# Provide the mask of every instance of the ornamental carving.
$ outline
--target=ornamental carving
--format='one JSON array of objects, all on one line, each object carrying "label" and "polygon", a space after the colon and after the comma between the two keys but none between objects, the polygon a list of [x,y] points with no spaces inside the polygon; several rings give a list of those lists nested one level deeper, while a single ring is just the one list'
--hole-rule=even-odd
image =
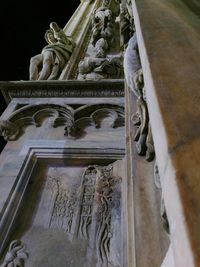
[{"label": "ornamental carving", "polygon": [[4,260],[1,266],[2,267],[24,267],[25,265],[25,261],[28,257],[28,253],[26,252],[26,248],[22,241],[20,240],[15,240],[10,243],[9,248],[7,252]]},{"label": "ornamental carving", "polygon": [[143,78],[143,72],[141,66],[138,48],[136,34],[129,40],[129,43],[125,53],[124,64],[125,75],[128,88],[133,92],[137,99],[137,109],[136,114],[133,114],[132,119],[133,124],[136,126],[136,132],[134,138],[136,142],[136,150],[139,155],[145,155],[147,161],[152,161],[155,155],[150,123],[149,122],[149,115],[148,110],[145,93],[145,86]]},{"label": "ornamental carving", "polygon": [[115,16],[112,12],[107,6],[110,3],[105,3],[105,6],[99,8],[95,11],[92,22],[92,35],[87,56],[82,60],[80,62],[78,66],[78,73],[77,80],[93,80],[112,79],[116,79],[123,78],[123,63],[122,65],[123,60],[121,56],[108,55],[108,51],[109,51],[113,43],[114,37],[114,32]]},{"label": "ornamental carving", "polygon": [[19,127],[14,123],[8,120],[0,120],[0,135],[7,141],[12,141],[16,139],[20,131]]},{"label": "ornamental carving", "polygon": [[93,19],[92,22],[92,38],[91,42],[95,49],[95,53],[94,57],[99,58],[104,58],[106,55],[106,51],[108,50],[113,37],[113,33],[114,21],[113,17],[112,12],[109,8],[105,7],[99,7],[94,13]]},{"label": "ornamental carving", "polygon": [[71,188],[71,190],[69,190],[63,185],[59,176],[50,176],[49,178],[48,176],[48,181],[47,188],[49,188],[50,189],[52,194],[51,205],[52,206],[51,211],[49,222],[49,228],[60,229],[61,229],[66,233],[72,232],[71,231],[72,224],[74,213],[74,211],[77,203],[76,198],[76,189]]},{"label": "ornamental carving", "polygon": [[108,58],[102,58],[86,57],[84,60],[80,61],[78,68],[79,71],[78,80],[92,80],[111,79],[119,78],[123,77],[123,72],[122,59],[118,57]]},{"label": "ornamental carving", "polygon": [[[97,266],[113,266],[110,261],[110,252],[111,240],[113,236],[113,232],[112,225],[114,219],[113,215],[113,210],[117,211],[120,218],[120,214],[121,184],[121,178],[113,176],[113,165],[109,165],[104,167],[98,166],[89,166],[84,172],[82,180],[82,184],[79,190],[80,194],[80,206],[78,224],[78,229],[77,233],[81,238],[90,240],[91,246],[95,246],[95,253],[98,260]],[[91,230],[91,229],[93,229],[93,234]]]},{"label": "ornamental carving", "polygon": [[0,121],[0,133],[6,140],[11,141],[16,140],[24,132],[26,127],[30,125],[34,125],[36,127],[41,127],[45,118],[49,118],[48,123],[50,128],[54,128],[64,126],[64,135],[74,139],[80,138],[87,132],[87,128],[90,127],[97,130],[100,128],[116,128],[124,126],[124,108],[120,106],[108,104],[84,105],[75,109],[71,106],[67,105],[47,104],[40,104],[38,105],[28,105],[21,108],[17,110],[11,115],[7,121]]}]

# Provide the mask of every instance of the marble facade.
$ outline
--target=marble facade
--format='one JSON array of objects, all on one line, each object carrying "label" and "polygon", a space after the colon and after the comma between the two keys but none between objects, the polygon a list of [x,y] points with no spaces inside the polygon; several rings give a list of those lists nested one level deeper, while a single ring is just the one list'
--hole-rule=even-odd
[{"label": "marble facade", "polygon": [[[198,2],[192,0],[190,6],[187,1],[123,0],[92,0],[82,1],[72,17],[62,31],[54,23],[50,26],[55,32],[55,42],[50,43],[47,49],[55,61],[50,61],[51,74],[44,77],[39,69],[37,78],[30,81],[0,82],[0,88],[8,104],[0,120],[0,133],[7,142],[0,159],[0,266],[43,267],[47,266],[88,267],[199,267],[199,195],[198,124],[199,118],[197,101],[199,94],[199,31]],[[68,54],[62,62],[58,62],[56,49],[60,49],[60,44],[64,39],[68,45]],[[62,32],[62,38],[59,37],[58,31]],[[55,69],[56,75],[50,78]]]}]

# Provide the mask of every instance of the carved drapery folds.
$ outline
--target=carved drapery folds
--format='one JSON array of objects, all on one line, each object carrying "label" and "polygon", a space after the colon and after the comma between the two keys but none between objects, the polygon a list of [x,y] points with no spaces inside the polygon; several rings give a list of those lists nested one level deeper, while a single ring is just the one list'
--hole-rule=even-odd
[{"label": "carved drapery folds", "polygon": [[155,154],[151,130],[151,127],[149,121],[149,117],[147,104],[145,94],[145,86],[143,78],[143,74],[140,61],[137,42],[136,34],[129,40],[129,43],[125,53],[124,66],[126,81],[128,88],[133,92],[137,99],[137,109],[136,114],[133,114],[132,119],[133,123],[137,128],[136,135],[135,133],[134,139],[136,142],[136,147],[138,155],[146,155],[146,160],[149,161],[153,160]]},{"label": "carved drapery folds", "polygon": [[26,252],[26,248],[22,241],[20,240],[15,240],[10,243],[9,248],[6,254],[4,261],[1,266],[2,267],[24,267],[25,265],[25,261],[28,257],[28,253]]},{"label": "carved drapery folds", "polygon": [[50,29],[46,31],[45,36],[46,42],[47,40],[48,45],[43,48],[41,53],[31,58],[30,62],[30,66],[29,70],[30,80],[56,80],[59,76],[64,68],[66,64],[69,60],[75,46],[74,42],[70,36],[66,36],[63,30],[53,21],[50,25]]},{"label": "carved drapery folds", "polygon": [[93,128],[93,130],[97,130],[101,128],[116,128],[124,126],[124,108],[120,106],[116,105],[108,104],[84,105],[76,109],[71,106],[67,105],[47,104],[41,104],[37,105],[28,105],[21,108],[16,111],[10,116],[8,120],[4,121],[0,121],[0,134],[8,141],[13,141],[22,135],[28,125],[33,125],[37,127],[41,127],[45,119],[48,118],[49,129],[64,126],[64,134],[66,137],[75,138],[73,139],[81,138],[87,132],[87,128]]},{"label": "carved drapery folds", "polygon": [[122,65],[122,61],[119,57],[109,58],[97,58],[89,57],[79,62],[79,74],[78,79],[81,80],[96,80],[116,78],[121,77],[123,73]]},{"label": "carved drapery folds", "polygon": [[133,34],[135,31],[134,21],[132,16],[130,14],[128,9],[127,4],[126,2],[122,2],[120,5],[120,46],[123,48],[125,48],[127,45],[130,38]]}]

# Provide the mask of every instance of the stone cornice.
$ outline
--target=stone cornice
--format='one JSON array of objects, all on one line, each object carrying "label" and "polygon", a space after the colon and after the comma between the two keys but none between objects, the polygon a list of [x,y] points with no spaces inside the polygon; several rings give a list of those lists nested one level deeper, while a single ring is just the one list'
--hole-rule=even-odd
[{"label": "stone cornice", "polygon": [[22,81],[12,81],[0,82],[0,89],[4,96],[8,104],[13,98],[24,98],[28,97],[37,98],[37,97],[41,98],[46,97],[44,98],[52,97],[50,98],[57,97],[124,97],[124,82],[123,78],[118,80],[112,80],[90,81],[77,81],[73,80],[67,81]]}]

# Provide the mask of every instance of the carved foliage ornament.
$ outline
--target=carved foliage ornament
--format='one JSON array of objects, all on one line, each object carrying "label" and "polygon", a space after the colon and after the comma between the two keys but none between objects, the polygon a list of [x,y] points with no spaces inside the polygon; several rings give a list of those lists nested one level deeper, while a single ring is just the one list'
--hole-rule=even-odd
[{"label": "carved foliage ornament", "polygon": [[2,263],[1,267],[22,267],[26,266],[24,264],[25,261],[28,257],[28,253],[26,252],[26,248],[22,241],[18,240],[15,240],[10,243],[8,251],[6,254],[3,264]]},{"label": "carved foliage ornament", "polygon": [[124,126],[124,108],[120,106],[108,104],[85,105],[75,109],[72,107],[67,105],[47,104],[42,104],[38,105],[29,105],[21,108],[13,113],[7,121],[1,120],[0,123],[0,133],[6,141],[11,141],[15,140],[22,134],[25,127],[31,125],[38,127],[42,126],[42,124],[45,118],[50,118],[48,122],[50,127],[55,128],[61,126],[65,126],[65,131],[64,135],[69,137],[76,138],[81,137],[85,133],[85,129],[90,126],[96,129],[101,128],[115,128]]}]

